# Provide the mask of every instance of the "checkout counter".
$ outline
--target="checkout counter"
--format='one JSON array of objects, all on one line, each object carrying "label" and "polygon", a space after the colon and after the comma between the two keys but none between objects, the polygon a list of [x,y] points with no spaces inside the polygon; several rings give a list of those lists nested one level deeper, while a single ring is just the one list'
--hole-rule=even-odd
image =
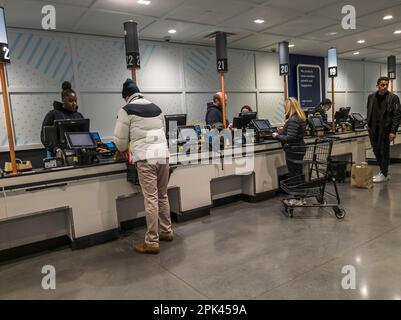
[{"label": "checkout counter", "polygon": [[[127,163],[108,158],[89,164],[43,169],[25,173],[18,176],[7,176],[0,178],[0,261],[4,252],[8,252],[14,248],[59,237],[68,237],[73,249],[85,247],[118,238],[120,227],[136,225],[145,222],[145,215],[140,188],[127,181]],[[237,199],[252,202],[262,201],[274,196],[279,188],[279,176],[286,172],[284,152],[280,143],[267,138],[266,123],[256,123],[252,124],[263,134],[256,143],[236,144],[217,150],[198,147],[197,152],[187,152],[188,146],[178,144],[178,148],[170,156],[170,164],[173,169],[169,183],[169,194],[172,216],[175,221],[183,221],[210,214],[210,209],[215,205],[231,202]],[[365,162],[365,153],[369,140],[366,130],[337,133],[332,155],[348,155],[353,162]],[[308,137],[305,142],[313,143],[315,137]],[[200,127],[196,132],[201,133],[206,128]],[[401,138],[397,138],[397,143],[401,145]]]}]

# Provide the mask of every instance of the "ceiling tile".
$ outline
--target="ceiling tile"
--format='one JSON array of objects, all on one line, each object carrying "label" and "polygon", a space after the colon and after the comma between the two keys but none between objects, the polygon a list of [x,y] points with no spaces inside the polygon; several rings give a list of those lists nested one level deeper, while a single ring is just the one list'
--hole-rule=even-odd
[{"label": "ceiling tile", "polygon": [[238,41],[231,43],[230,47],[237,48],[253,50],[264,48],[270,46],[268,45],[273,45],[285,40],[286,40],[286,38],[278,36],[273,35],[261,34],[255,34],[247,37]]},{"label": "ceiling tile", "polygon": [[196,23],[210,24],[214,25],[219,24],[225,20],[230,18],[252,8],[251,5],[244,2],[240,2],[231,0],[204,0],[200,1],[196,0],[187,0],[186,2],[168,15],[169,18]]},{"label": "ceiling tile", "polygon": [[[156,20],[148,17],[140,17],[132,15],[126,14],[118,14],[100,11],[95,10],[90,13],[86,18],[84,22],[79,26],[77,32],[88,33],[100,35],[123,36],[123,23],[129,20],[135,20],[138,24],[138,31]],[[107,22],[108,23],[99,23],[102,22]]]},{"label": "ceiling tile", "polygon": [[[277,9],[269,7],[258,7],[245,12],[231,19],[224,21],[221,25],[232,27],[236,27],[254,31],[261,31],[267,28],[278,24],[282,24],[300,15],[299,13],[293,12],[283,9]],[[258,24],[254,23],[254,19],[262,19],[266,21],[262,24]]]},{"label": "ceiling tile", "polygon": [[[140,33],[141,37],[145,38],[149,38],[158,39],[165,37],[170,37],[172,41],[191,41],[202,32],[204,33],[211,28],[208,26],[198,24],[194,24],[186,22],[181,22],[169,20],[160,20],[143,29]],[[175,34],[169,34],[167,30],[174,29],[177,31]]]},{"label": "ceiling tile", "polygon": [[332,4],[338,1],[339,0],[318,0],[320,1],[312,0],[304,0],[300,1],[288,0],[270,0],[267,5],[275,5],[273,6],[299,11],[306,13],[308,13],[313,10]]},{"label": "ceiling tile", "polygon": [[337,23],[336,21],[329,19],[316,16],[303,16],[303,17],[289,21],[288,23],[271,28],[267,30],[270,33],[278,34],[293,37],[299,36],[304,34],[309,33],[318,29],[322,29],[329,26]]},{"label": "ceiling tile", "polygon": [[160,17],[166,14],[174,9],[186,0],[151,0],[150,5],[142,5],[137,3],[137,0],[97,0],[96,4],[96,8],[99,9],[124,12],[125,13],[130,13],[138,15],[146,15],[156,17]]},{"label": "ceiling tile", "polygon": [[336,25],[306,34],[301,37],[312,40],[323,41],[330,41],[338,39],[344,37],[355,35],[361,32],[367,31],[369,29],[358,25],[356,29],[354,30],[346,30],[341,27],[338,23]]},{"label": "ceiling tile", "polygon": [[397,0],[379,0],[381,1],[373,0],[353,0],[351,1],[347,0],[342,1],[337,1],[334,5],[313,11],[314,14],[324,17],[335,19],[341,21],[345,15],[342,12],[342,8],[346,5],[352,5],[355,7],[357,16],[357,24],[359,24],[358,17],[373,13],[379,10],[381,10],[400,4]]},{"label": "ceiling tile", "polygon": [[[392,24],[397,22],[401,22],[401,5],[385,10],[381,10],[363,17],[358,18],[358,24],[359,24],[370,27],[381,27]],[[394,17],[392,20],[383,20],[383,17],[390,14]]]},{"label": "ceiling tile", "polygon": [[[7,26],[12,27],[42,29],[42,16],[41,11],[43,6],[49,4],[49,2],[21,0],[16,1],[6,1],[4,6],[6,15],[6,20]],[[64,4],[53,4],[56,10],[56,29],[60,31],[70,31],[86,10],[85,8],[81,7],[62,5]]]},{"label": "ceiling tile", "polygon": [[[93,0],[45,0],[46,4],[51,4],[55,3],[68,5],[71,6],[76,6],[89,7],[93,2]],[[14,1],[16,2],[20,0],[13,0],[14,3]],[[29,0],[31,1],[33,0]]]}]

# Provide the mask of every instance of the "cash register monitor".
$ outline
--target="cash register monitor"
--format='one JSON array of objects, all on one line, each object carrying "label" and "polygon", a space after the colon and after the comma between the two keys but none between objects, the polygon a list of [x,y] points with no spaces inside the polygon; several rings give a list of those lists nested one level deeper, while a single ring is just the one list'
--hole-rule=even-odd
[{"label": "cash register monitor", "polygon": [[93,132],[91,133],[92,137],[96,143],[101,143],[101,141],[100,134],[97,132]]},{"label": "cash register monitor", "polygon": [[176,122],[177,127],[180,126],[186,126],[187,120],[187,115],[185,114],[175,114],[171,115],[165,115],[166,133],[167,138],[169,135],[170,122]]},{"label": "cash register monitor", "polygon": [[349,117],[350,112],[351,108],[349,107],[341,107],[335,114],[335,118],[336,122],[346,122]]},{"label": "cash register monitor", "polygon": [[66,132],[65,134],[68,145],[70,149],[96,149],[97,145],[92,136],[91,133],[87,132]]},{"label": "cash register monitor", "polygon": [[270,124],[269,120],[252,120],[252,123],[257,130],[260,131],[268,131],[272,130],[271,124]]},{"label": "cash register monitor", "polygon": [[89,132],[90,130],[90,120],[88,119],[69,119],[67,120],[55,120],[54,123],[55,128],[56,126],[57,133],[58,145],[65,147],[67,146],[66,133],[71,132]]},{"label": "cash register monitor", "polygon": [[352,113],[352,116],[356,121],[363,122],[365,121],[365,118],[359,113]]},{"label": "cash register monitor", "polygon": [[324,128],[324,124],[322,118],[319,116],[312,116],[314,117],[309,117],[309,121],[314,130],[318,129],[322,129]]},{"label": "cash register monitor", "polygon": [[187,139],[191,139],[195,141],[197,141],[198,137],[198,132],[197,134],[196,126],[181,126],[183,127],[178,127],[178,136],[179,140],[186,141]]},{"label": "cash register monitor", "polygon": [[239,118],[241,123],[241,127],[242,129],[246,129],[251,121],[257,119],[257,112],[242,112],[244,113],[239,113]]}]

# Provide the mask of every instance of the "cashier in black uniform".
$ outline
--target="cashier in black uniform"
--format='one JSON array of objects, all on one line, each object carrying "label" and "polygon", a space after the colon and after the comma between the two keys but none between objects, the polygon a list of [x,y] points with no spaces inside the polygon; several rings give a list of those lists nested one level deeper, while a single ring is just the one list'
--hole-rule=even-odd
[{"label": "cashier in black uniform", "polygon": [[[223,121],[222,100],[222,94],[221,92],[217,92],[213,97],[213,103],[208,104],[208,106],[205,119],[207,125],[211,126],[213,128],[222,129],[224,128]],[[226,127],[230,128],[232,125],[228,122],[230,121],[226,120]],[[225,100],[227,101],[227,96],[225,96]]]},{"label": "cashier in black uniform", "polygon": [[56,101],[53,102],[53,110],[49,111],[45,117],[42,124],[41,135],[41,140],[47,151],[54,155],[59,154],[58,146],[51,144],[45,142],[44,131],[44,126],[53,126],[55,120],[83,119],[83,115],[77,111],[78,107],[77,102],[77,97],[75,92],[72,88],[71,83],[65,80],[62,85],[62,91],[61,95],[62,99],[62,102]]},{"label": "cashier in black uniform", "polygon": [[327,112],[331,109],[332,105],[332,103],[330,99],[326,99],[320,103],[319,106],[316,107],[314,111],[314,114],[319,113],[322,118],[324,124],[327,125],[328,125],[328,121]]},{"label": "cashier in black uniform", "polygon": [[252,108],[250,106],[246,105],[244,105],[241,109],[241,111],[239,112],[244,113],[253,112]]}]

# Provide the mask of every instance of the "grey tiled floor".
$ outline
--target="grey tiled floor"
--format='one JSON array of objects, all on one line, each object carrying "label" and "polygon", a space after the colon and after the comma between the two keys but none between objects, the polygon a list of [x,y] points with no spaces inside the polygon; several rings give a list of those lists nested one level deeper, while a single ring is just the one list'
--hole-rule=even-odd
[{"label": "grey tiled floor", "polygon": [[[141,241],[145,231],[143,228],[124,235],[117,241],[79,251],[65,249],[25,259],[0,266],[0,299],[7,299],[178,299],[401,299],[401,165],[392,166],[392,181],[388,184],[376,186],[373,191],[352,189],[347,184],[341,186],[342,202],[348,213],[344,221],[337,220],[331,210],[298,211],[293,219],[283,216],[279,197],[257,204],[238,202],[212,210],[211,216],[181,224],[175,225],[175,242],[161,244],[161,254],[156,256],[138,255],[132,249],[132,243]],[[52,291],[44,291],[41,287],[43,265],[54,265],[57,272],[57,289]],[[356,290],[345,290],[340,286],[344,276],[341,272],[344,265],[353,265],[356,271]]]}]

